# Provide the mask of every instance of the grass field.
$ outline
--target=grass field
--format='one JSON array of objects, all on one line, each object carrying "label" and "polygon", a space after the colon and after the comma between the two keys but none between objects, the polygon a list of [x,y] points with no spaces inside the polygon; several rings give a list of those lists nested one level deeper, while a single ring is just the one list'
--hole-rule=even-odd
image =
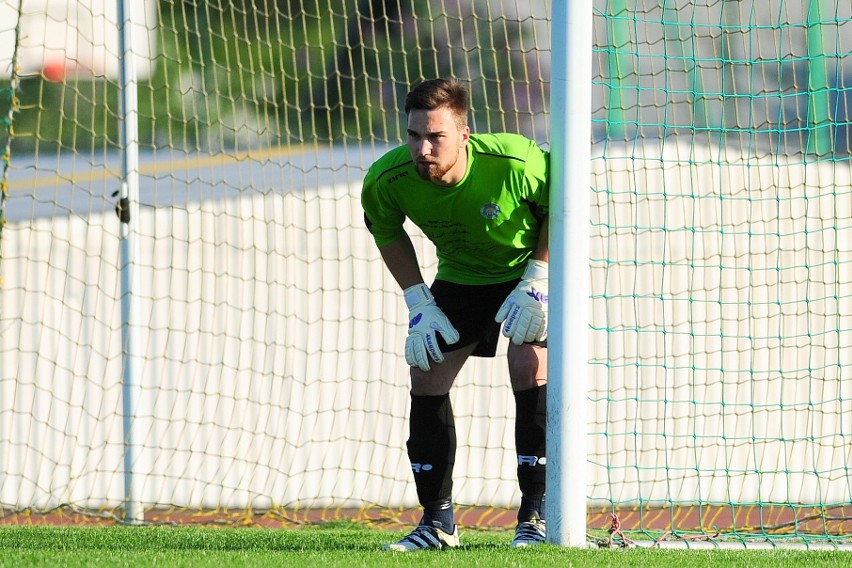
[{"label": "grass field", "polygon": [[296,529],[279,529],[151,526],[71,527],[24,526],[0,527],[0,567],[163,566],[167,567],[220,568],[239,566],[288,568],[320,566],[324,568],[339,566],[386,566],[449,567],[488,566],[493,568],[518,566],[603,567],[657,566],[674,568],[707,566],[724,567],[852,566],[852,553],[816,551],[711,551],[660,550],[648,548],[576,550],[547,545],[526,549],[513,549],[508,546],[511,534],[504,531],[466,531],[462,533],[463,548],[456,550],[401,554],[382,551],[380,546],[403,536],[405,531],[386,531],[351,523],[328,523]]}]

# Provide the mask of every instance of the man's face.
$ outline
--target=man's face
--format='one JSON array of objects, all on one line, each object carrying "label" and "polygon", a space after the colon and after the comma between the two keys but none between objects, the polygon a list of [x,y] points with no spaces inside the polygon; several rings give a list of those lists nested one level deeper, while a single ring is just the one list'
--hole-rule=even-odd
[{"label": "man's face", "polygon": [[452,185],[460,181],[464,176],[467,165],[466,145],[470,135],[469,127],[465,126],[460,129],[452,112],[446,107],[432,110],[410,110],[408,117],[408,147],[418,173],[422,179],[440,185]]}]

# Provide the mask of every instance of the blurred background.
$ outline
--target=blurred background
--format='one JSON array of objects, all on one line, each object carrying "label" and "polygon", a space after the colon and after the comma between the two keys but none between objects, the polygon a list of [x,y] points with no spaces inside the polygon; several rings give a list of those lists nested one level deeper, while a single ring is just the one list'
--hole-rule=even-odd
[{"label": "blurred background", "polygon": [[[199,0],[141,0],[133,5],[143,26],[136,30],[140,95],[140,136],[143,147],[212,151],[299,143],[394,142],[402,139],[400,103],[409,87],[425,78],[449,75],[471,82],[474,130],[516,130],[546,143],[550,64],[549,1],[465,0],[430,2],[407,0],[231,0],[225,3]],[[773,152],[847,156],[852,149],[849,130],[852,97],[852,28],[849,3],[820,0],[594,0],[593,136],[595,141],[632,141],[683,136],[702,144],[733,144],[758,154]],[[21,21],[19,62],[20,86],[14,149],[31,152],[38,146],[74,146],[78,149],[116,144],[117,38],[95,24],[78,26],[86,14],[103,14],[114,23],[114,3],[101,0],[27,0]],[[15,38],[15,13],[20,0],[10,0],[0,7],[0,71],[8,80]],[[0,86],[0,116],[6,116],[10,100],[8,82]]]}]

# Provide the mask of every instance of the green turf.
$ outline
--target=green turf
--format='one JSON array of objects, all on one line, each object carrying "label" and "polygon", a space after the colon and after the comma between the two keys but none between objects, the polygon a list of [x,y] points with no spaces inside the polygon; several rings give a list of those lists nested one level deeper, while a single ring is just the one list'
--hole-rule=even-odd
[{"label": "green turf", "polygon": [[162,566],[199,568],[239,566],[289,568],[350,566],[383,567],[387,566],[450,567],[487,566],[491,568],[522,566],[539,568],[545,566],[574,567],[584,566],[605,567],[658,566],[674,568],[708,566],[720,567],[839,566],[852,566],[852,552],[764,551],[694,551],[639,549],[601,550],[575,550],[546,545],[525,549],[511,549],[508,545],[511,535],[507,532],[466,531],[462,533],[463,548],[450,551],[426,551],[408,554],[383,552],[381,546],[404,535],[404,531],[382,531],[360,525],[328,524],[297,529],[225,528],[213,527],[0,527],[0,567]]}]

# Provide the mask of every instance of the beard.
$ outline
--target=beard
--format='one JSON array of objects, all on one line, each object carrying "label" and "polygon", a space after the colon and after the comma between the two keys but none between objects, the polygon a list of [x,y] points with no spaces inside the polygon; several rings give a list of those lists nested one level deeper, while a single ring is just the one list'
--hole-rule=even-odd
[{"label": "beard", "polygon": [[419,160],[415,162],[417,172],[421,179],[440,185],[445,185],[443,178],[455,165],[458,161],[459,155],[457,154],[454,160],[450,164],[440,165],[437,161]]},{"label": "beard", "polygon": [[445,174],[449,171],[450,167],[446,166],[443,167],[434,162],[417,162],[416,166],[417,172],[421,179],[434,183],[441,183],[441,180]]}]

